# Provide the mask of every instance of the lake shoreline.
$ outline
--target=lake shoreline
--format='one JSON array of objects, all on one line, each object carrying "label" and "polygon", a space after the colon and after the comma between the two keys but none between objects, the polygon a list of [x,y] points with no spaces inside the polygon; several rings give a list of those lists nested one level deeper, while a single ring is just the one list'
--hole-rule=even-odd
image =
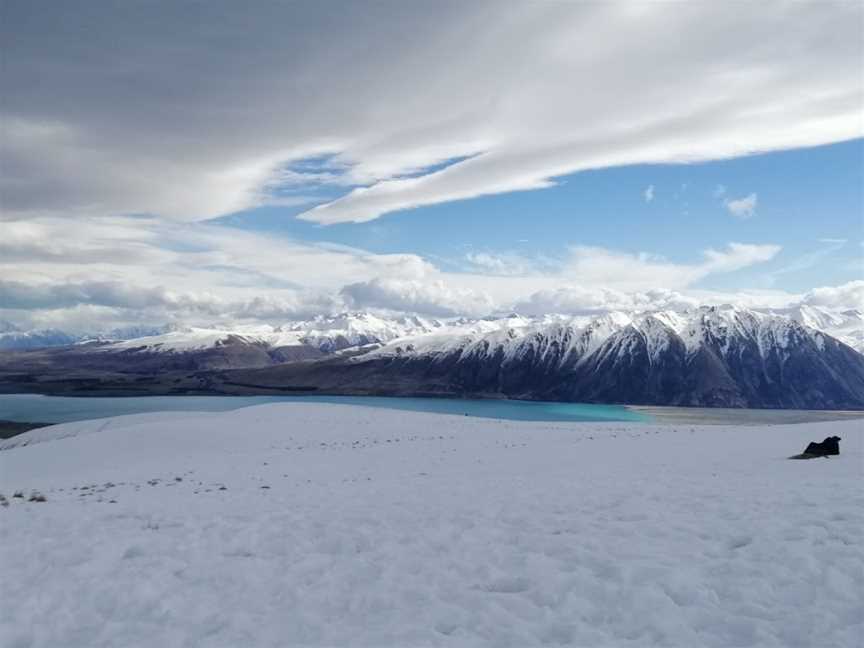
[{"label": "lake shoreline", "polygon": [[839,421],[864,419],[864,411],[854,410],[805,410],[783,409],[729,408],[710,408],[662,406],[626,405],[626,409],[648,416],[656,423],[677,424],[722,425],[728,424],[749,425],[774,425]]},{"label": "lake shoreline", "polygon": [[14,421],[0,420],[0,439],[8,439],[33,429],[54,425],[54,423],[19,421]]},{"label": "lake shoreline", "polygon": [[645,423],[650,421],[648,416],[628,409],[622,405],[563,403],[501,399],[455,399],[451,398],[319,395],[295,396],[194,396],[96,397],[27,394],[0,394],[0,419],[23,423],[38,419],[49,424],[55,424],[151,412],[191,411],[208,412],[230,411],[259,404],[285,402],[353,405],[376,409],[425,412],[502,420],[576,422],[623,422]]},{"label": "lake shoreline", "polygon": [[230,411],[266,402],[317,402],[334,405],[345,404],[389,410],[417,411],[502,420],[573,422],[630,422],[643,424],[738,425],[753,426],[836,421],[864,419],[864,412],[843,410],[797,410],[682,407],[551,402],[513,399],[483,399],[471,398],[297,395],[291,396],[220,396],[212,395],[180,396],[62,396],[31,394],[0,394],[0,438],[9,438],[35,428],[70,422],[149,412],[172,411]]}]

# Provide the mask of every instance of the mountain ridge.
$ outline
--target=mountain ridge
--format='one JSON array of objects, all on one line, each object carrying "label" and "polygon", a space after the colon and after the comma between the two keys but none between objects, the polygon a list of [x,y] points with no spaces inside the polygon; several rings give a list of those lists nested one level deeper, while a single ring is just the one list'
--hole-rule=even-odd
[{"label": "mountain ridge", "polygon": [[148,348],[152,351],[181,351],[215,345],[219,340],[234,336],[274,347],[304,343],[329,353],[351,347],[373,344],[386,344],[401,338],[433,333],[452,334],[491,332],[504,328],[527,329],[557,324],[582,326],[590,322],[631,321],[641,317],[654,316],[674,327],[693,313],[716,310],[748,312],[788,318],[836,338],[858,351],[864,353],[864,311],[856,309],[833,309],[804,305],[783,309],[751,309],[727,305],[675,310],[617,310],[581,315],[549,314],[542,316],[527,316],[516,313],[480,318],[453,317],[447,318],[428,318],[415,315],[384,315],[361,311],[289,321],[278,325],[253,324],[203,326],[187,326],[175,324],[156,326],[131,326],[96,332],[71,332],[56,328],[25,330],[10,323],[0,321],[0,350],[38,348],[88,343],[117,344],[117,349]]},{"label": "mountain ridge", "polygon": [[805,311],[800,318],[731,306],[714,306],[683,311],[611,312],[596,316],[526,318],[517,314],[498,319],[427,320],[420,318],[385,319],[368,313],[315,319],[279,327],[249,327],[230,329],[175,329],[158,335],[113,342],[96,341],[52,349],[0,353],[0,390],[63,390],[73,393],[264,393],[305,392],[354,394],[466,396],[631,404],[816,409],[864,409],[864,356],[840,340],[799,320],[815,317]]}]

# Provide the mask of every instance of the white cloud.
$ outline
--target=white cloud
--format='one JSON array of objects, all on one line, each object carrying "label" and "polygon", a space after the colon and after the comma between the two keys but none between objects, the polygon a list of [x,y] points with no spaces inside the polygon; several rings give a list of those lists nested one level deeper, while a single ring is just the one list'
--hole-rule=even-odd
[{"label": "white cloud", "polygon": [[687,296],[695,300],[701,305],[722,305],[727,304],[760,310],[785,310],[799,303],[802,295],[779,290],[770,290],[760,289],[756,290],[724,291],[715,291],[692,289],[686,291]]},{"label": "white cloud", "polygon": [[635,254],[593,247],[579,246],[571,250],[572,255],[564,273],[569,278],[586,285],[611,287],[621,290],[643,290],[661,286],[668,289],[679,289],[689,287],[711,274],[732,272],[756,264],[771,260],[780,250],[780,246],[768,244],[759,245],[736,243],[731,243],[723,250],[706,249],[700,262],[688,264],[674,263],[660,257],[644,253]]},{"label": "white cloud", "polygon": [[378,309],[408,312],[437,316],[448,316],[465,315],[482,316],[494,311],[495,305],[490,296],[473,290],[456,288],[440,280],[429,282],[399,280],[395,279],[376,278],[369,281],[356,283],[345,286],[340,293],[352,308],[367,309]]},{"label": "white cloud", "polygon": [[752,265],[769,261],[775,257],[782,249],[780,245],[766,244],[746,244],[733,242],[729,244],[725,250],[719,251],[709,249],[704,252],[705,260],[702,269],[708,272],[732,272]]},{"label": "white cloud", "polygon": [[643,197],[645,202],[648,203],[652,202],[654,198],[654,184],[650,184],[643,192]]},{"label": "white cloud", "polygon": [[258,321],[279,322],[301,319],[307,319],[320,315],[334,314],[344,311],[347,306],[338,294],[330,294],[317,291],[297,291],[288,293],[283,293],[276,297],[265,295],[255,297],[248,301],[230,305],[223,312],[231,319],[238,319]]},{"label": "white cloud", "polygon": [[466,253],[465,258],[471,270],[486,274],[502,276],[518,276],[533,275],[545,271],[553,271],[560,265],[560,261],[538,256],[532,257],[512,252],[500,252],[478,251]]},{"label": "white cloud", "polygon": [[838,286],[815,288],[804,295],[802,302],[809,305],[843,309],[855,309],[864,310],[864,280],[854,280]]},{"label": "white cloud", "polygon": [[630,310],[681,309],[697,306],[699,301],[677,292],[666,290],[656,290],[637,292],[629,292],[600,288],[588,288],[570,285],[550,290],[538,291],[514,306],[515,310],[521,314],[542,316],[551,313],[581,315],[620,310],[626,311]]},{"label": "white cloud", "polygon": [[707,250],[693,263],[672,262],[655,255],[576,246],[566,257],[554,259],[511,252],[471,252],[460,272],[447,271],[414,254],[376,254],[340,245],[306,243],[272,233],[259,233],[205,223],[178,223],[150,217],[89,218],[70,228],[64,219],[50,217],[5,223],[0,246],[0,318],[26,323],[92,322],[104,329],[131,323],[159,324],[169,321],[201,324],[242,319],[276,321],[352,308],[374,308],[433,314],[487,314],[527,299],[534,293],[576,285],[590,291],[643,292],[658,288],[687,290],[709,275],[728,272],[772,259],[778,246],[732,243],[720,250]]},{"label": "white cloud", "polygon": [[723,202],[728,212],[739,219],[748,219],[754,216],[758,200],[757,193],[752,193],[739,199],[728,199]]},{"label": "white cloud", "polygon": [[261,233],[205,223],[175,223],[161,218],[83,218],[74,228],[61,218],[44,218],[3,223],[4,236],[0,241],[0,275],[9,280],[52,281],[63,283],[85,281],[115,281],[138,285],[171,285],[193,292],[213,289],[232,297],[247,294],[250,287],[268,290],[311,287],[336,290],[350,280],[386,274],[415,279],[436,271],[433,265],[414,254],[373,254],[346,246],[302,242],[274,233]]},{"label": "white cloud", "polygon": [[[3,217],[20,219],[38,213],[74,218],[135,213],[156,214],[182,220],[203,219],[271,202],[298,201],[277,191],[286,185],[308,197],[321,185],[355,187],[346,195],[306,211],[302,218],[323,224],[366,221],[392,211],[491,194],[548,187],[562,174],[623,164],[696,161],[859,138],[864,85],[860,73],[862,8],[855,3],[795,3],[780,10],[771,3],[616,4],[568,3],[402,3],[355,3],[336,12],[314,3],[265,3],[253,9],[220,0],[201,9],[171,2],[91,7],[60,3],[45,13],[37,3],[9,3],[4,12],[3,112],[0,122]],[[327,162],[302,168],[290,162],[312,158]]]},{"label": "white cloud", "polygon": [[188,311],[199,311],[206,315],[213,316],[219,314],[219,301],[214,298],[201,299],[187,294],[179,294],[161,287],[146,288],[113,281],[94,281],[38,284],[14,281],[0,280],[0,301],[6,309],[54,309],[84,305],[88,305],[145,310],[149,309],[160,310],[167,308]]},{"label": "white cloud", "polygon": [[65,309],[71,321],[85,321],[87,313],[81,307],[102,307],[94,321],[105,327],[147,317],[151,323],[178,320],[204,324],[219,318],[290,318],[299,313],[329,312],[346,308],[337,291],[347,283],[383,275],[417,279],[438,274],[435,266],[413,254],[373,254],[344,246],[304,243],[272,233],[260,234],[204,223],[175,223],[158,218],[83,218],[74,228],[61,218],[42,218],[4,223],[0,245],[0,312],[0,318],[25,318],[24,310],[39,311],[38,320],[59,322]]}]

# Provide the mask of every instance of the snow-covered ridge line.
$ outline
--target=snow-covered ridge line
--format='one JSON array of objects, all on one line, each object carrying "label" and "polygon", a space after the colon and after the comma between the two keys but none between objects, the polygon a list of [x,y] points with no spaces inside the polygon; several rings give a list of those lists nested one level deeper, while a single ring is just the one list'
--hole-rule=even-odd
[{"label": "snow-covered ridge line", "polygon": [[320,317],[305,321],[291,322],[278,326],[266,325],[244,325],[228,328],[213,328],[193,327],[169,332],[162,335],[129,339],[105,346],[103,350],[137,350],[153,352],[181,352],[218,347],[230,343],[252,344],[272,348],[303,346],[313,347],[325,353],[334,353],[342,350],[383,344],[395,338],[414,334],[427,333],[444,327],[443,322],[415,317],[403,317],[387,319],[366,313],[357,313],[331,317]]},{"label": "snow-covered ridge line", "polygon": [[468,347],[475,343],[496,347],[511,346],[516,338],[540,334],[579,350],[579,356],[589,355],[614,333],[629,325],[645,336],[650,347],[664,348],[663,331],[668,329],[680,336],[690,350],[697,348],[706,335],[714,336],[734,333],[758,338],[761,349],[786,342],[792,322],[803,325],[806,329],[829,335],[864,354],[864,313],[859,310],[838,311],[810,306],[774,311],[747,309],[727,305],[678,311],[616,311],[603,314],[578,316],[551,314],[541,317],[527,317],[516,314],[478,319],[459,318],[435,319],[412,316],[385,316],[362,312],[320,317],[276,325],[249,325],[206,327],[170,327],[126,329],[97,335],[74,335],[57,330],[25,331],[0,323],[0,349],[17,349],[58,346],[80,343],[96,343],[105,351],[136,351],[180,353],[204,350],[234,343],[273,348],[306,346],[327,354],[345,350],[383,346],[382,353],[409,349],[430,351]]},{"label": "snow-covered ridge line", "polygon": [[[699,308],[689,311],[662,311],[635,313],[615,312],[592,318],[576,317],[554,321],[528,321],[518,327],[502,327],[491,332],[461,332],[457,334],[429,334],[399,338],[362,358],[413,355],[441,356],[458,351],[464,357],[501,356],[505,361],[527,356],[542,360],[552,349],[560,357],[560,365],[570,361],[580,364],[595,353],[625,355],[632,346],[634,338],[641,338],[648,350],[650,363],[679,338],[688,354],[693,354],[707,343],[718,346],[725,356],[740,341],[754,342],[762,358],[773,352],[783,352],[795,339],[810,338],[821,348],[828,333],[813,326],[813,320],[803,323],[794,317],[728,306]],[[864,351],[864,346],[857,346],[858,352]]]}]

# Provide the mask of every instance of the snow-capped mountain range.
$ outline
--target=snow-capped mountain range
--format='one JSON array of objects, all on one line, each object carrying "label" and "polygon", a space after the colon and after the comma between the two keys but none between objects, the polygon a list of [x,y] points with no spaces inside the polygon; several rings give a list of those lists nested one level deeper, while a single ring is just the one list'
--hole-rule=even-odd
[{"label": "snow-capped mountain range", "polygon": [[[724,355],[737,339],[754,342],[760,358],[775,350],[783,350],[796,343],[796,337],[810,339],[821,348],[827,336],[836,338],[853,348],[861,342],[861,332],[848,324],[849,315],[841,322],[847,327],[840,336],[831,333],[840,321],[840,316],[816,318],[822,312],[809,310],[791,317],[728,306],[698,308],[690,311],[662,311],[635,313],[613,312],[594,317],[557,318],[552,316],[538,320],[515,317],[496,321],[497,326],[485,330],[481,327],[450,327],[417,335],[397,338],[369,353],[369,357],[411,354],[416,355],[439,355],[458,351],[466,356],[500,356],[505,359],[515,359],[535,350],[542,355],[554,349],[563,365],[568,359],[586,359],[612,339],[619,340],[623,337],[643,339],[651,362],[670,346],[672,337],[677,337],[683,344],[688,354],[696,352],[707,342],[720,341]],[[856,312],[857,321],[864,322],[861,313]]]},{"label": "snow-capped mountain range", "polygon": [[592,316],[572,316],[551,314],[543,317],[528,317],[516,314],[479,319],[459,318],[438,319],[415,316],[384,316],[362,312],[325,316],[277,325],[248,325],[208,327],[186,327],[171,325],[156,327],[132,327],[96,333],[72,333],[57,329],[22,330],[7,322],[0,322],[0,349],[28,349],[83,344],[99,344],[104,350],[179,353],[204,350],[233,342],[274,348],[308,346],[327,354],[354,348],[388,345],[393,342],[427,348],[458,345],[467,339],[477,341],[487,335],[491,341],[498,335],[517,338],[543,330],[554,336],[559,329],[591,329],[594,342],[624,325],[648,321],[649,317],[667,324],[686,338],[690,337],[688,322],[701,313],[750,313],[754,320],[783,328],[783,321],[794,321],[816,331],[829,335],[864,354],[864,313],[860,310],[834,310],[804,305],[789,309],[770,311],[741,309],[729,305],[681,311],[614,312]]},{"label": "snow-capped mountain range", "polygon": [[675,311],[611,312],[595,316],[550,316],[530,318],[514,314],[497,318],[443,320],[355,313],[272,326],[248,326],[225,329],[189,328],[155,331],[159,334],[114,341],[91,337],[71,346],[0,354],[0,391],[47,391],[67,393],[257,393],[314,392],[318,393],[463,396],[638,404],[819,409],[864,409],[864,360],[860,311],[833,312],[806,306],[778,314],[730,306]]},{"label": "snow-capped mountain range", "polygon": [[376,384],[375,375],[418,378],[418,388],[434,390],[437,385],[450,392],[548,400],[728,406],[813,408],[864,406],[864,357],[831,336],[788,317],[728,307],[705,307],[685,312],[670,311],[638,314],[611,313],[598,317],[500,328],[490,333],[431,334],[399,339],[351,360],[355,373],[364,375],[361,382]]},{"label": "snow-capped mountain range", "polygon": [[256,345],[272,348],[307,346],[312,347],[325,354],[338,352],[345,349],[384,344],[396,338],[427,333],[448,327],[444,322],[411,317],[382,318],[368,313],[352,313],[329,317],[318,317],[310,320],[290,322],[280,326],[260,325],[244,325],[228,328],[213,328],[193,327],[171,330],[159,335],[130,338],[104,346],[105,350],[131,350],[151,352],[180,352],[201,350],[225,344],[229,342]]},{"label": "snow-capped mountain range", "polygon": [[67,346],[87,342],[111,342],[160,335],[176,329],[168,325],[156,327],[138,326],[111,330],[98,333],[75,333],[54,328],[32,329],[26,330],[5,321],[0,321],[0,350],[19,350]]}]

